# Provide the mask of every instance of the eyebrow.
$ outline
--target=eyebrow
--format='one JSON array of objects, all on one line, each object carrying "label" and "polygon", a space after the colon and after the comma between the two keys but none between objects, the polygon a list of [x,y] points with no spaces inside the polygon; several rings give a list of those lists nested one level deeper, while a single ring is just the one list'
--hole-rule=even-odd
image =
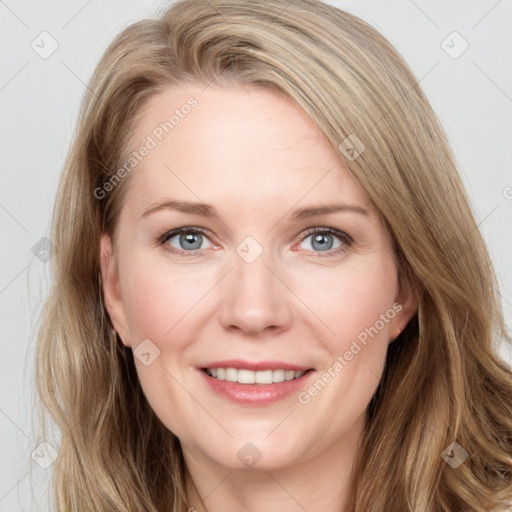
[{"label": "eyebrow", "polygon": [[[142,213],[141,218],[146,217],[151,214],[161,210],[173,210],[180,211],[184,213],[206,217],[218,217],[218,212],[214,207],[205,203],[180,201],[170,199],[158,203],[154,203]],[[348,212],[357,213],[368,216],[371,214],[368,211],[360,206],[352,204],[338,203],[302,208],[294,211],[291,220],[300,220],[308,218],[338,212]]]}]

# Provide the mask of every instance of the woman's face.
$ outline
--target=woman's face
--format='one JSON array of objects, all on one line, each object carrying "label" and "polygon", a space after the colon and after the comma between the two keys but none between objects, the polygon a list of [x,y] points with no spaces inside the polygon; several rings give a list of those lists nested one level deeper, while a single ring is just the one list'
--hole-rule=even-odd
[{"label": "woman's face", "polygon": [[[115,244],[103,235],[101,255],[105,300],[114,325],[124,344],[134,350],[136,369],[146,397],[160,420],[180,439],[184,452],[193,457],[226,467],[241,468],[253,465],[268,469],[288,466],[356,441],[364,423],[364,414],[381,378],[388,346],[414,313],[416,304],[408,289],[400,287],[390,242],[374,207],[319,129],[293,104],[270,90],[239,86],[228,89],[191,87],[166,91],[152,98],[144,107],[132,140],[137,163],[125,179],[130,184],[121,211]],[[218,379],[205,373],[204,368],[215,368]],[[292,373],[298,369],[309,370],[303,375]],[[181,227],[184,232],[168,234]]]}]

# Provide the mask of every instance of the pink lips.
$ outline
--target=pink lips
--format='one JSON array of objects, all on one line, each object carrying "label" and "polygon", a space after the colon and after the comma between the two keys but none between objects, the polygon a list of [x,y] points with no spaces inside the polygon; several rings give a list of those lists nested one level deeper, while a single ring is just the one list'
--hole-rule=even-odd
[{"label": "pink lips", "polygon": [[[208,363],[197,368],[201,376],[210,389],[217,394],[226,398],[235,403],[254,406],[266,406],[276,402],[298,392],[306,383],[314,372],[312,368],[273,361],[267,361],[252,363],[241,360],[227,360]],[[217,379],[208,375],[205,370],[207,368],[230,368],[245,369],[256,371],[272,369],[272,370],[279,369],[305,372],[302,376],[296,379],[279,383],[265,384],[241,384]]]}]

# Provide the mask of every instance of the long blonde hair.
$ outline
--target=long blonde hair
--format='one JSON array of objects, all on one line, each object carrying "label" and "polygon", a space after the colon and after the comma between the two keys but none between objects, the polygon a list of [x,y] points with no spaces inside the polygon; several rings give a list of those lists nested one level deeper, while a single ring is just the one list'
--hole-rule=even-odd
[{"label": "long blonde hair", "polygon": [[[411,283],[418,294],[419,310],[388,351],[385,373],[368,409],[366,428],[356,461],[348,507],[351,512],[457,511],[461,510],[498,511],[512,498],[512,369],[498,357],[498,343],[511,340],[503,319],[496,278],[442,127],[408,66],[389,42],[367,23],[348,13],[315,0],[184,0],[170,6],[158,19],[136,22],[124,30],[107,49],[91,79],[58,191],[52,226],[52,239],[55,249],[52,261],[53,286],[44,309],[36,353],[36,378],[41,404],[41,422],[48,411],[63,435],[51,482],[59,512],[114,511],[182,512],[187,510],[184,482],[185,467],[179,441],[156,417],[142,393],[131,353],[114,334],[104,305],[100,281],[99,242],[102,232],[114,233],[129,176],[100,199],[96,191],[115,175],[123,161],[137,117],[146,100],[169,86],[190,83],[247,84],[274,89],[292,99],[318,125],[380,212],[394,244],[400,279]],[[455,441],[468,455],[466,460],[455,469],[441,455]],[[346,137],[365,146],[358,158],[346,158]]]}]

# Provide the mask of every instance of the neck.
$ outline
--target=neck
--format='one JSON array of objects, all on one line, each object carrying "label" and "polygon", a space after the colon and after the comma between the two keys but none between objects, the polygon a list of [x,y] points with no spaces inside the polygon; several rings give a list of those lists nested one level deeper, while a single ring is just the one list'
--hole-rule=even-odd
[{"label": "neck", "polygon": [[299,460],[285,467],[258,468],[257,465],[249,469],[238,469],[216,465],[212,460],[193,454],[184,446],[184,454],[187,467],[186,488],[190,512],[227,512],[243,510],[249,512],[281,512],[285,510],[321,510],[325,512],[348,512],[346,505],[349,497],[351,478],[362,432],[364,427],[364,414],[352,427],[353,431],[313,456]]}]

